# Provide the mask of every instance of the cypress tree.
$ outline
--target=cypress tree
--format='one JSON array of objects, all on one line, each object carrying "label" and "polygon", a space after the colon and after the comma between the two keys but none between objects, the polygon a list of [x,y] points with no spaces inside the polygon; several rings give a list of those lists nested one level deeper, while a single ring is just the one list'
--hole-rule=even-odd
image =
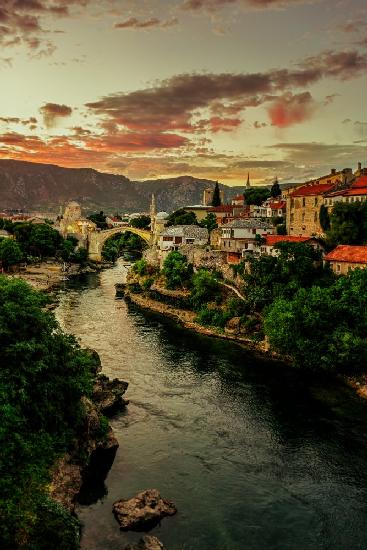
[{"label": "cypress tree", "polygon": [[213,194],[212,205],[213,207],[220,206],[221,204],[221,200],[219,188],[218,182],[216,182]]}]

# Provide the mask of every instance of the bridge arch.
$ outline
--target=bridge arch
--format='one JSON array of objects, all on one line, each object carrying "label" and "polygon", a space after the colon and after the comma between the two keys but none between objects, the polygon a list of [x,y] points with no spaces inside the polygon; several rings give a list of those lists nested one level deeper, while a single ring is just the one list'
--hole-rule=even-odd
[{"label": "bridge arch", "polygon": [[150,246],[152,243],[153,237],[152,233],[148,230],[140,229],[134,227],[128,226],[122,226],[111,229],[98,231],[94,231],[89,234],[88,243],[88,255],[89,259],[94,261],[101,262],[102,260],[102,251],[104,244],[106,240],[115,235],[120,234],[127,232],[133,233],[137,235],[146,242]]}]

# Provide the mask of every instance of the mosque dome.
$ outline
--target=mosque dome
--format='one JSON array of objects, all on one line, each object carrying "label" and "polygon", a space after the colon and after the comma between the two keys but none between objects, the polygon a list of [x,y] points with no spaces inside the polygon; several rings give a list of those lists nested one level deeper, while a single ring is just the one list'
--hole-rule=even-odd
[{"label": "mosque dome", "polygon": [[156,219],[159,220],[163,220],[167,219],[169,215],[168,213],[163,211],[164,212],[160,212],[156,215]]}]

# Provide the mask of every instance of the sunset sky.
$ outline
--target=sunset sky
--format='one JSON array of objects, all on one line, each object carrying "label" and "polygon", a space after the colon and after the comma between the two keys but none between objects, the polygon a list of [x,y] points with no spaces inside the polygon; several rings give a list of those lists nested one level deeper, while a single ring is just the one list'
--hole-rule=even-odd
[{"label": "sunset sky", "polygon": [[132,179],[147,179],[188,174],[218,180],[228,184],[244,184],[248,171],[254,183],[267,183],[277,175],[281,181],[299,181],[329,172],[330,168],[355,167],[357,162],[367,163],[367,0],[0,0],[0,72],[1,76],[0,131],[0,157],[58,164],[69,167],[91,167],[104,171],[124,174]]}]

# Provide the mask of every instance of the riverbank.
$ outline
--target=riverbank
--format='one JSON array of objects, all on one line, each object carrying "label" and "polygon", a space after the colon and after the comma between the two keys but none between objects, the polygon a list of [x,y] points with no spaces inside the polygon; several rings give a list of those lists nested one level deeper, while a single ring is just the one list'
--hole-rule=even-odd
[{"label": "riverbank", "polygon": [[11,278],[19,278],[30,284],[35,290],[44,291],[50,291],[64,281],[70,278],[86,273],[97,272],[105,266],[96,264],[92,266],[81,266],[78,264],[68,264],[64,270],[64,264],[53,260],[49,260],[38,264],[30,265],[20,271],[6,274],[5,275]]},{"label": "riverbank", "polygon": [[[274,360],[281,361],[286,364],[291,365],[293,360],[288,357],[282,357],[275,352],[269,349],[267,342],[263,341],[259,342],[237,335],[229,334],[225,332],[220,332],[213,327],[204,327],[195,321],[196,316],[195,312],[174,307],[158,301],[140,293],[135,293],[126,288],[124,292],[125,299],[133,303],[140,308],[149,310],[172,319],[185,328],[192,330],[200,334],[232,342],[256,353]],[[361,398],[367,400],[367,374],[362,374],[358,376],[348,376],[338,375],[337,378],[344,384],[351,389]]]},{"label": "riverbank", "polygon": [[153,299],[141,293],[136,293],[129,289],[124,290],[125,299],[144,309],[147,309],[168,317],[174,320],[187,329],[192,330],[200,334],[217,338],[233,342],[253,351],[278,360],[284,360],[284,362],[289,362],[289,359],[280,357],[274,352],[269,350],[266,341],[262,341],[258,342],[246,337],[229,333],[229,330],[222,332],[213,327],[204,327],[195,321],[197,314],[193,311],[176,308],[172,306]]}]

